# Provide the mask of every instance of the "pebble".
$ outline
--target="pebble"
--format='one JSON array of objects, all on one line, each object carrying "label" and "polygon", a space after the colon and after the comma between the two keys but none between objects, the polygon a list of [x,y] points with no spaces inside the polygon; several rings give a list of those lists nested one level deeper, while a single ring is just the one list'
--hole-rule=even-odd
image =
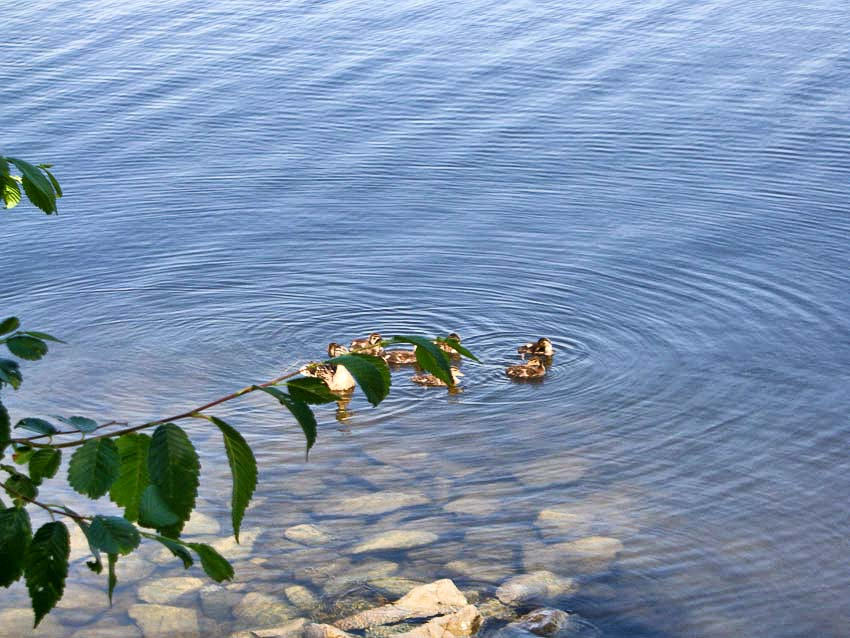
[{"label": "pebble", "polygon": [[504,604],[519,604],[529,602],[544,601],[560,595],[577,591],[578,587],[573,579],[561,577],[549,571],[541,570],[512,577],[503,583],[496,591],[496,597]]},{"label": "pebble", "polygon": [[318,608],[322,603],[311,590],[302,585],[292,585],[284,588],[284,593],[290,603],[301,610],[308,611]]},{"label": "pebble", "polygon": [[173,603],[178,599],[185,594],[199,590],[204,586],[205,581],[196,577],[182,576],[180,577],[173,577],[163,578],[148,582],[142,585],[138,589],[138,595],[139,599],[146,603],[163,604]]},{"label": "pebble", "polygon": [[415,530],[394,530],[371,537],[353,548],[352,553],[357,554],[383,550],[400,549],[407,549],[432,544],[438,539],[437,535],[431,532]]},{"label": "pebble", "polygon": [[127,613],[136,623],[146,638],[200,638],[201,634],[197,613],[194,609],[156,604],[136,604],[130,606]]},{"label": "pebble", "polygon": [[279,598],[271,595],[257,592],[251,592],[246,594],[233,610],[234,616],[246,623],[258,627],[265,627],[283,623],[297,616],[293,609],[290,605]]},{"label": "pebble", "polygon": [[351,516],[361,516],[383,514],[403,508],[425,504],[429,500],[420,492],[399,492],[387,490],[356,496],[339,498],[331,501],[321,507],[321,514],[329,514]]},{"label": "pebble", "polygon": [[298,543],[309,546],[318,546],[326,544],[332,540],[332,536],[329,532],[322,528],[312,524],[302,524],[287,528],[284,532],[284,537],[289,540]]}]

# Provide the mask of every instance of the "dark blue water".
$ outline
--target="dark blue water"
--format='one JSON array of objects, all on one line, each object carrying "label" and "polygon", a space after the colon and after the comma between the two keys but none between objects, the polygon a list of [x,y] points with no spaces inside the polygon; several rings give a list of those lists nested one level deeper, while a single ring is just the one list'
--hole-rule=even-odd
[{"label": "dark blue water", "polygon": [[[305,466],[298,429],[262,401],[224,412],[249,435],[264,466],[256,526],[279,517],[324,520],[328,498],[371,491],[370,472],[400,464],[405,476],[393,488],[422,490],[430,502],[397,520],[440,533],[443,551],[394,555],[402,575],[421,578],[451,575],[444,565],[461,556],[493,560],[518,573],[536,544],[551,543],[535,523],[540,509],[570,505],[594,519],[588,532],[620,539],[624,549],[612,563],[584,575],[580,595],[564,602],[610,636],[839,636],[847,633],[850,436],[850,6],[842,0],[671,1],[346,2],[38,1],[4,6],[0,86],[4,154],[52,163],[67,192],[54,219],[22,205],[0,219],[1,311],[68,340],[43,362],[25,367],[29,383],[9,400],[14,415],[68,412],[135,422],[170,414],[321,356],[325,343],[380,332],[458,333],[485,364],[465,366],[464,393],[451,396],[415,387],[399,372],[391,399],[374,411],[358,395],[341,425],[327,410],[312,461]],[[559,351],[543,385],[511,385],[501,372],[517,344],[545,334]],[[229,485],[219,445],[203,435],[206,504],[226,522]],[[499,510],[477,516],[442,509],[455,498],[475,495],[501,498]],[[345,553],[364,530],[342,524],[334,550]],[[124,623],[135,589],[126,584],[110,616]],[[291,580],[263,537],[254,549]],[[584,467],[578,480],[558,481],[565,464]],[[530,466],[542,481],[518,480]],[[300,481],[316,490],[287,491]]]}]

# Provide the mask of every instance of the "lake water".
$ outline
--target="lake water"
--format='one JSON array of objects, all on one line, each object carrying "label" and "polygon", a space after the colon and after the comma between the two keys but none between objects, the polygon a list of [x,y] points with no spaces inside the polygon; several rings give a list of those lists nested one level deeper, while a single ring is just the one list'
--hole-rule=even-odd
[{"label": "lake water", "polygon": [[[262,465],[259,505],[246,517],[246,529],[265,528],[239,566],[237,584],[273,594],[294,581],[322,590],[305,575],[381,530],[398,527],[432,532],[440,538],[429,547],[353,555],[354,567],[381,560],[386,572],[419,580],[445,576],[485,594],[554,544],[600,535],[623,543],[616,556],[574,562],[581,591],[558,602],[612,637],[842,636],[848,632],[850,497],[850,5],[844,0],[675,1],[319,2],[36,0],[5,6],[0,65],[3,154],[52,163],[66,190],[58,217],[45,218],[26,205],[0,216],[2,311],[68,340],[41,363],[26,364],[23,390],[5,397],[14,415],[67,413],[134,422],[166,416],[323,356],[324,345],[370,333],[459,334],[484,364],[464,363],[463,393],[418,388],[396,371],[392,396],[376,410],[357,394],[345,419],[321,408],[319,441],[306,464],[299,428],[268,401],[252,399],[217,412],[245,431]],[[196,423],[191,431],[203,454],[202,509],[229,530],[229,478],[218,438]],[[512,384],[502,373],[518,344],[543,335],[559,349],[543,384]],[[340,502],[378,490],[417,494],[418,504],[384,516],[340,517]],[[120,587],[112,610],[87,607],[99,623],[125,624],[138,587],[119,567]],[[334,539],[319,552],[282,541],[284,527],[305,521],[324,525]],[[87,619],[58,611],[61,635],[86,635]],[[208,636],[240,627],[227,609],[219,621],[204,620]],[[95,582],[77,562],[67,591]],[[540,511],[559,511],[571,524],[548,528]],[[3,609],[26,604],[19,587],[3,595]],[[182,568],[158,565],[156,575],[182,575]],[[458,559],[476,564],[479,570],[457,570]]]}]

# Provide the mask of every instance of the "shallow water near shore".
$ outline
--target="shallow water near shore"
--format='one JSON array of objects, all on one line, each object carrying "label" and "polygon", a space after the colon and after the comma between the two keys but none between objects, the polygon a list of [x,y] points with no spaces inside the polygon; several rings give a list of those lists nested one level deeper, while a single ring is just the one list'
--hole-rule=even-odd
[{"label": "shallow water near shore", "polygon": [[[324,345],[369,334],[458,334],[483,363],[464,362],[463,392],[451,394],[410,384],[410,370],[394,370],[392,395],[375,410],[357,393],[343,418],[322,407],[318,443],[305,463],[301,431],[269,401],[253,397],[216,413],[242,429],[262,467],[257,503],[246,517],[234,588],[207,607],[196,587],[168,603],[197,610],[206,635],[229,635],[258,614],[243,598],[254,591],[285,601],[284,588],[301,584],[323,599],[319,618],[364,578],[451,579],[487,597],[503,579],[546,563],[581,582],[579,591],[555,601],[613,637],[839,636],[846,632],[850,415],[850,153],[850,6],[840,1],[677,2],[295,2],[273,7],[247,1],[37,2],[3,8],[8,23],[0,50],[0,112],[7,129],[2,154],[53,163],[67,192],[54,219],[20,206],[0,220],[1,309],[69,342],[25,368],[26,384],[8,399],[13,416],[75,414],[136,422],[175,413],[323,356]],[[94,627],[133,625],[129,611],[152,579],[187,575],[151,547],[140,561],[120,563],[113,609],[84,596],[106,586],[76,558],[68,590],[95,618],[59,609],[54,635],[84,635]],[[218,434],[191,426],[202,455],[201,511],[216,519],[196,528],[202,537],[229,532],[229,478]],[[515,383],[503,376],[518,344],[544,335],[554,340],[555,362],[542,383]],[[364,544],[393,530],[425,532],[414,547],[363,550]],[[311,546],[286,538],[285,529],[314,524],[328,536]],[[27,603],[18,586],[0,598],[0,614]],[[389,509],[363,503],[376,492]]]}]

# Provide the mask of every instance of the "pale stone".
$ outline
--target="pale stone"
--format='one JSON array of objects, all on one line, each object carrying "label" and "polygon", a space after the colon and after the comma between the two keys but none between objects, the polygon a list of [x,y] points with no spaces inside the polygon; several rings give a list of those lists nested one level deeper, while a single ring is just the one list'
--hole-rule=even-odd
[{"label": "pale stone", "polygon": [[547,608],[540,608],[528,613],[517,621],[508,626],[524,630],[540,636],[551,636],[557,633],[569,623],[569,614],[559,609]]},{"label": "pale stone", "polygon": [[591,521],[587,514],[568,507],[545,509],[540,511],[534,524],[544,538],[560,538],[570,534],[575,535],[588,531],[591,527]]},{"label": "pale stone", "polygon": [[589,466],[586,460],[570,455],[559,455],[540,459],[532,459],[522,468],[514,472],[518,480],[526,487],[545,487],[577,481],[585,474]]},{"label": "pale stone", "polygon": [[482,618],[477,608],[473,605],[468,605],[453,613],[433,619],[426,623],[408,632],[398,634],[395,638],[458,638],[474,634],[481,624]]},{"label": "pale stone", "polygon": [[87,586],[72,582],[67,588],[62,598],[56,606],[57,613],[63,624],[80,625],[91,623],[94,616],[110,608],[109,600],[106,589]]},{"label": "pale stone", "polygon": [[244,596],[238,592],[230,590],[218,584],[211,583],[206,585],[199,590],[201,609],[205,617],[221,621],[229,618],[232,608],[236,606]]},{"label": "pale stone", "polygon": [[83,628],[72,634],[71,638],[142,638],[142,634],[139,628],[134,625],[129,625],[125,622],[120,622],[115,619],[112,618],[99,621],[95,624],[89,624]]},{"label": "pale stone", "polygon": [[425,504],[429,501],[422,493],[416,492],[408,493],[387,490],[353,497],[341,497],[330,502],[322,509],[322,513],[349,516],[358,516],[383,514],[407,507]]},{"label": "pale stone", "polygon": [[399,577],[384,577],[369,580],[367,584],[370,588],[374,588],[390,598],[400,598],[416,587],[426,584],[425,582]]},{"label": "pale stone", "polygon": [[504,604],[496,598],[491,598],[477,605],[479,611],[485,619],[507,620],[511,620],[515,618],[516,614],[515,608]]},{"label": "pale stone", "polygon": [[543,601],[560,595],[577,591],[578,587],[573,579],[560,577],[549,571],[541,570],[513,577],[504,582],[496,591],[496,597],[504,604],[517,604],[536,601]]},{"label": "pale stone", "polygon": [[288,540],[310,546],[317,546],[325,544],[332,540],[332,536],[324,529],[312,524],[302,524],[287,528],[284,532],[284,537]]},{"label": "pale stone", "polygon": [[456,499],[446,504],[443,508],[446,511],[458,514],[465,514],[479,516],[487,516],[496,513],[502,509],[502,503],[499,499],[474,496],[468,496]]},{"label": "pale stone", "polygon": [[283,590],[290,603],[302,610],[308,611],[316,608],[322,605],[320,601],[310,589],[302,585],[290,585]]},{"label": "pale stone", "polygon": [[185,594],[199,589],[204,586],[205,582],[201,578],[186,576],[174,577],[163,578],[148,582],[142,585],[138,589],[138,597],[144,602],[158,604],[165,604],[172,603]]},{"label": "pale stone", "polygon": [[240,534],[239,543],[237,543],[234,536],[229,536],[215,540],[211,544],[223,557],[230,561],[242,558],[247,558],[252,552],[254,544],[257,539],[263,531],[263,528],[256,527],[241,530]]},{"label": "pale stone", "polygon": [[49,615],[43,618],[37,629],[33,630],[34,615],[31,609],[8,609],[0,612],[0,638],[22,638],[26,636],[33,636],[33,638],[59,638],[67,634],[56,620]]},{"label": "pale stone", "polygon": [[600,536],[584,537],[578,540],[546,545],[531,542],[523,547],[523,567],[527,570],[543,568],[556,570],[561,573],[592,573],[606,570],[611,562],[623,548],[622,542],[615,538]]},{"label": "pale stone", "polygon": [[233,633],[229,638],[301,638],[307,620],[304,618],[296,618],[281,625],[260,629],[245,630]]},{"label": "pale stone", "polygon": [[352,638],[352,635],[345,632],[331,625],[324,624],[308,623],[303,628],[303,638]]},{"label": "pale stone", "polygon": [[[119,583],[129,583],[145,579],[152,574],[157,566],[151,561],[135,552],[127,556],[120,557],[116,566],[116,574]],[[167,549],[163,549],[168,555],[168,560],[182,565],[178,558],[174,557]]]},{"label": "pale stone", "polygon": [[419,617],[426,617],[453,612],[468,605],[468,601],[450,579],[444,579],[414,588],[393,604],[367,610],[342,619],[335,624],[343,630],[360,629],[372,626],[397,622],[408,618]]},{"label": "pale stone", "polygon": [[200,638],[201,634],[197,614],[194,609],[155,604],[138,604],[130,606],[127,613],[137,624],[146,638]]},{"label": "pale stone", "polygon": [[383,533],[366,540],[352,549],[353,554],[392,549],[406,549],[430,544],[434,542],[438,539],[437,535],[431,532],[415,530],[396,530]]},{"label": "pale stone", "polygon": [[221,531],[221,524],[214,518],[195,510],[186,524],[183,531],[183,535],[218,535]]},{"label": "pale stone", "polygon": [[244,622],[259,627],[266,627],[290,620],[297,615],[289,605],[277,597],[257,592],[252,592],[245,595],[233,610],[234,615]]},{"label": "pale stone", "polygon": [[445,568],[454,573],[462,575],[471,580],[489,583],[499,583],[503,581],[513,574],[513,569],[510,565],[504,564],[485,562],[478,563],[467,560],[455,560],[446,564]]},{"label": "pale stone", "polygon": [[369,581],[371,579],[389,576],[395,573],[398,569],[398,564],[390,561],[373,561],[359,565],[351,565],[341,573],[328,580],[324,585],[324,590],[327,595],[332,597],[338,595],[355,584]]}]

